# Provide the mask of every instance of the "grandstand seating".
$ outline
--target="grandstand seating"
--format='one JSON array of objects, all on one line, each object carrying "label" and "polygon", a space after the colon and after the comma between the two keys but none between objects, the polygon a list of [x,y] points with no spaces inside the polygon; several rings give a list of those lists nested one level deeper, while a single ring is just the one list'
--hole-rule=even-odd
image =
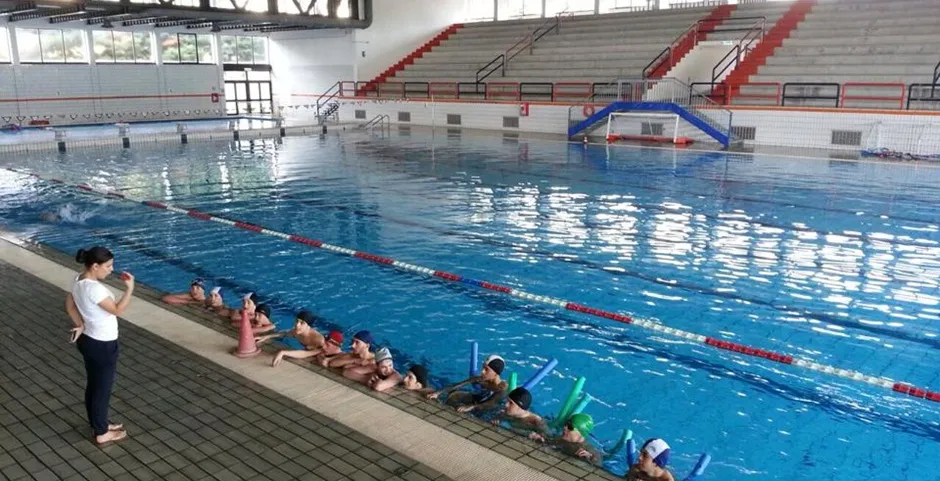
[{"label": "grandstand seating", "polygon": [[[904,84],[933,82],[934,68],[940,58],[940,28],[936,27],[940,0],[802,0],[743,4],[734,6],[687,8],[588,16],[562,16],[558,30],[547,33],[531,49],[520,53],[508,62],[504,76],[499,68],[485,82],[573,82],[606,83],[618,78],[639,78],[651,61],[694,23],[705,18],[718,18],[715,31],[699,36],[697,40],[732,41],[739,39],[746,29],[765,17],[765,33],[777,27],[777,36],[764,40],[765,48],[757,50],[750,67],[740,68],[726,79],[734,87],[715,97],[720,100],[731,99],[734,104],[778,105],[783,84],[791,83],[787,105],[875,107],[893,108],[904,107]],[[475,82],[478,70],[541,25],[551,26],[552,18],[466,24],[440,44],[384,80],[401,86],[401,82]],[[940,108],[940,102],[920,104],[917,108]],[[668,69],[664,68],[654,73],[661,77]],[[861,85],[857,83],[885,83],[889,85]],[[794,83],[818,84],[800,87]],[[771,94],[752,95],[770,90]]]},{"label": "grandstand seating", "polygon": [[[750,80],[751,82],[808,83],[893,83],[904,84],[932,82],[934,67],[940,59],[936,46],[940,45],[939,0],[820,0],[791,34]],[[866,102],[856,102],[855,106],[897,108],[900,102],[886,98],[900,96],[902,87],[880,86],[858,86],[851,89],[848,94],[883,98]],[[794,99],[787,104],[802,105],[836,106],[833,100]],[[826,88],[806,86],[818,93]],[[749,103],[741,100],[734,103]]]},{"label": "grandstand seating", "polygon": [[[536,43],[531,53],[522,53],[509,62],[505,77],[497,72],[486,81],[527,82],[577,81],[607,82],[619,76],[639,76],[648,63],[692,24],[709,13],[711,8],[691,8],[593,16],[563,17],[559,31],[550,33]],[[412,65],[395,75],[394,81],[474,81],[477,70],[529,32],[535,29],[543,20],[533,20],[468,24],[440,46],[426,54]]]}]

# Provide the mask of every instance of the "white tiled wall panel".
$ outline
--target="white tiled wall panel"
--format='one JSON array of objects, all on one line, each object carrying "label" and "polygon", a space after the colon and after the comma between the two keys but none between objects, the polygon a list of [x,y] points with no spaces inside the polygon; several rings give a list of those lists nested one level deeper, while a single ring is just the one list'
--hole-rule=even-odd
[{"label": "white tiled wall panel", "polygon": [[[755,127],[755,139],[744,144],[854,151],[885,148],[902,152],[924,155],[940,154],[940,116],[927,113],[884,113],[849,111],[757,110],[734,109],[733,114],[733,125],[737,127]],[[379,115],[388,115],[392,124],[446,127],[448,114],[461,115],[461,127],[480,129],[545,133],[564,135],[567,131],[569,106],[530,105],[529,116],[520,116],[520,104],[495,104],[460,102],[342,100],[338,120],[348,123],[364,123]],[[292,122],[312,123],[316,121],[313,108],[285,108],[285,117]],[[860,145],[840,145],[832,143],[834,130],[860,132]],[[519,128],[503,128],[504,117],[519,117]],[[399,112],[410,113],[410,122],[399,122]],[[364,111],[365,119],[356,119],[356,111]],[[302,105],[309,100],[293,102]],[[309,99],[311,105],[316,99]]]},{"label": "white tiled wall panel", "polygon": [[[33,119],[44,118],[55,124],[116,121],[120,118],[142,120],[148,118],[189,117],[217,117],[217,110],[224,110],[219,66],[213,65],[48,65],[0,65],[0,123],[26,123]],[[212,92],[219,94],[219,102],[213,103],[211,99]]]}]

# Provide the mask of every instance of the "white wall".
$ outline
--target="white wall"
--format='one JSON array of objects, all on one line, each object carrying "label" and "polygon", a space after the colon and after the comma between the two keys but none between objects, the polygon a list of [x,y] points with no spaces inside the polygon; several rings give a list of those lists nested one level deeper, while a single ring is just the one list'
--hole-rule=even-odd
[{"label": "white wall", "polygon": [[339,31],[335,30],[303,32],[287,32],[271,34],[270,40],[272,63],[276,80],[275,88],[279,104],[284,105],[300,102],[322,93],[338,81],[369,81],[435,36],[451,24],[462,22],[465,16],[465,0],[374,0],[374,22],[368,29]]},{"label": "white wall", "polygon": [[370,80],[432,38],[451,24],[463,22],[465,15],[465,0],[374,0],[374,22],[370,28],[356,31],[356,40],[358,80],[366,81]]},{"label": "white wall", "polygon": [[[221,87],[222,71],[220,65],[136,64],[99,64],[90,63],[74,64],[19,64],[14,42],[14,63],[0,66],[0,123],[25,123],[37,119],[48,119],[52,124],[98,122],[195,117],[216,117],[224,114],[224,93]],[[78,22],[52,25],[45,19],[4,24],[13,37],[13,28],[41,28],[80,29],[86,32],[86,43],[91,54],[91,30],[101,29]],[[138,28],[116,28],[123,31],[157,30]],[[212,93],[219,94],[218,102],[212,102]],[[216,43],[216,59],[221,55]],[[155,50],[159,49],[158,40],[155,40]]]},{"label": "white wall", "polygon": [[269,44],[275,97],[279,105],[288,105],[292,103],[301,103],[311,99],[302,97],[292,98],[292,95],[319,94],[324,92],[339,80],[352,80],[356,79],[355,44],[355,33],[351,30],[324,30],[326,31],[274,33],[270,38]]},{"label": "white wall", "polygon": [[[903,152],[922,154],[940,154],[940,115],[931,114],[872,113],[856,111],[811,111],[787,109],[733,109],[733,123],[734,127],[755,127],[755,139],[744,143],[750,145],[793,147],[857,152],[863,149],[887,148]],[[447,114],[460,114],[462,127],[481,129],[556,134],[563,135],[567,132],[569,107],[564,105],[531,105],[528,118],[520,116],[520,105],[515,103],[432,102],[397,100],[343,100],[339,113],[340,122],[362,123],[379,115],[389,115],[392,124],[447,127]],[[832,130],[861,131],[861,146],[833,145]],[[311,110],[301,109],[287,110],[289,120],[295,122],[313,122],[315,118]],[[519,128],[503,128],[503,117],[519,117]],[[399,112],[410,113],[410,122],[399,122]],[[357,110],[364,112],[365,119],[355,117]],[[582,118],[579,110],[573,113],[577,121]]]}]

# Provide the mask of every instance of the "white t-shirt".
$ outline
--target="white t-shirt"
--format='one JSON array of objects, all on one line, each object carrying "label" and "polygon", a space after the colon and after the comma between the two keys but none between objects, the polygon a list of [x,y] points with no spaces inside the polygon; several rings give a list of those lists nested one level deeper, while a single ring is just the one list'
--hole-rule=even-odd
[{"label": "white t-shirt", "polygon": [[75,279],[72,289],[72,295],[79,312],[84,321],[84,335],[99,341],[115,341],[118,337],[118,322],[116,316],[109,313],[97,304],[105,299],[113,297],[109,289],[99,281],[88,279],[79,280],[80,276]]}]

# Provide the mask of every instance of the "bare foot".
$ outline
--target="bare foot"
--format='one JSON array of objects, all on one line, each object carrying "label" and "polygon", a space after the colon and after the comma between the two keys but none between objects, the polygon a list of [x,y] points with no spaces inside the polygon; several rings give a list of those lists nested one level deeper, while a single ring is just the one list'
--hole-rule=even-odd
[{"label": "bare foot", "polygon": [[96,440],[97,445],[102,446],[106,445],[126,439],[128,435],[126,431],[120,430],[122,431],[109,431],[102,435],[96,436],[95,440]]},{"label": "bare foot", "polygon": [[124,428],[123,424],[109,424],[108,429],[110,431],[122,431],[125,429]]}]

